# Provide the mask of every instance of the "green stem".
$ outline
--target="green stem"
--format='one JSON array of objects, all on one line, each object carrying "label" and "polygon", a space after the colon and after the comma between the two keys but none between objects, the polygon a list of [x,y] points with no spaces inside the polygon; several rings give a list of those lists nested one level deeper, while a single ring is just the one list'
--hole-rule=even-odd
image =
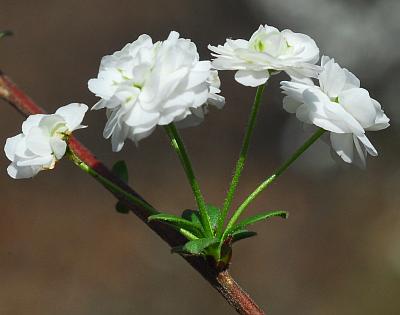
[{"label": "green stem", "polygon": [[[225,232],[232,228],[239,218],[243,212],[256,197],[263,191],[282,174],[285,170],[305,152],[325,131],[324,129],[320,128],[299,148],[295,152],[284,164],[277,169],[273,175],[268,178],[257,187],[245,200],[238,208],[235,212],[228,224]],[[222,238],[226,237],[225,233]]]},{"label": "green stem", "polygon": [[218,224],[217,237],[222,236],[224,223],[228,213],[230,207],[243,170],[249,147],[251,137],[253,133],[256,122],[257,115],[259,111],[261,99],[263,93],[266,85],[262,85],[257,88],[256,95],[254,101],[251,111],[240,153],[228,191],[227,195],[224,202],[220,217],[219,216]]},{"label": "green stem", "polygon": [[141,199],[131,194],[120,187],[111,181],[101,175],[92,168],[82,161],[72,150],[68,149],[67,152],[69,159],[73,161],[75,165],[76,165],[82,170],[93,177],[98,181],[105,187],[112,192],[117,194],[128,200],[133,203],[142,207],[148,211],[148,216],[160,213],[147,203]]},{"label": "green stem", "polygon": [[210,219],[207,212],[205,202],[201,192],[200,187],[196,178],[194,174],[193,168],[187,153],[183,142],[174,124],[172,123],[165,126],[166,132],[170,139],[171,145],[178,155],[187,177],[193,192],[200,214],[203,226],[208,236],[213,237],[213,230],[211,226]]}]

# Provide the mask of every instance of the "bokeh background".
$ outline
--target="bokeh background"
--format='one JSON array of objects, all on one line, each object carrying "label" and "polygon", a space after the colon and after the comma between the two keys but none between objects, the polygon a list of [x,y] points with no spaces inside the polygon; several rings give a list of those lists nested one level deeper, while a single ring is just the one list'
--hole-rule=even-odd
[{"label": "bokeh background", "polygon": [[[390,129],[368,135],[381,155],[377,158],[369,158],[366,172],[333,163],[327,146],[321,143],[316,145],[251,207],[249,213],[270,209],[290,210],[290,218],[285,221],[277,219],[255,227],[259,236],[236,245],[231,272],[269,314],[341,315],[370,314],[400,314],[400,197],[399,140],[400,108],[398,99],[400,60],[399,22],[400,4],[399,0],[310,0],[160,1],[52,0],[28,1],[0,0],[0,29],[12,29],[16,36],[0,41],[0,67],[43,107],[52,112],[58,107],[74,101],[94,104],[97,100],[87,89],[87,79],[96,76],[101,57],[119,49],[142,33],[148,33],[156,40],[164,39],[171,29],[196,42],[202,59],[210,58],[206,45],[223,43],[226,37],[249,38],[258,25],[264,23],[309,34],[317,41],[323,53],[331,56],[358,75],[363,84],[383,105],[392,122]],[[218,294],[177,255],[171,255],[166,245],[132,214],[122,215],[114,210],[115,200],[103,188],[67,161],[60,162],[55,171],[42,173],[33,180],[12,180],[6,175],[7,158],[0,154],[0,315],[171,314],[232,314],[232,310]],[[76,135],[108,165],[123,158],[128,161],[131,185],[156,207],[175,213],[195,205],[177,158],[170,149],[165,135],[159,130],[136,146],[129,142],[121,153],[112,153],[109,141],[102,139],[101,134],[105,121],[104,112],[90,112],[85,120],[90,127]],[[209,203],[221,204],[241,142],[243,130],[255,90],[234,84],[233,72],[221,73],[223,93],[227,102],[223,110],[212,110],[201,126],[182,132]],[[282,98],[278,82],[286,77],[282,74],[273,78],[265,94],[249,157],[236,200],[237,204],[283,161],[306,137],[299,123],[282,110]],[[4,102],[0,101],[0,143],[19,132],[22,117]]]}]

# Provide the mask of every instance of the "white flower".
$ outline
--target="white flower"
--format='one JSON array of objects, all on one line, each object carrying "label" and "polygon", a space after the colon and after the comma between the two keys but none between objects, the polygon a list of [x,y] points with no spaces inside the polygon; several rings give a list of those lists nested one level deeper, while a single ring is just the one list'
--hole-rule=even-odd
[{"label": "white flower", "polygon": [[389,119],[384,113],[379,102],[370,97],[368,91],[360,87],[360,82],[358,78],[346,69],[342,68],[329,57],[323,56],[321,63],[323,69],[318,78],[319,86],[314,85],[314,82],[310,79],[287,81],[281,82],[283,91],[287,95],[284,99],[284,109],[290,113],[296,113],[297,118],[306,124],[313,124],[330,132],[330,140],[333,149],[345,162],[357,164],[365,168],[367,152],[373,156],[377,156],[377,151],[366,136],[364,131],[375,131],[387,128],[389,124]]},{"label": "white flower", "polygon": [[48,115],[38,114],[29,116],[22,124],[22,133],[7,139],[4,149],[6,156],[12,163],[8,166],[7,171],[10,176],[15,179],[28,178],[35,176],[39,171],[47,169],[53,169],[56,162],[62,158],[66,151],[67,145],[66,141],[71,133],[77,129],[84,128],[85,126],[80,125],[88,108],[85,104],[73,103],[60,108],[53,114]]},{"label": "white flower", "polygon": [[235,75],[236,81],[246,86],[255,87],[264,84],[268,80],[269,76],[275,72],[284,71],[291,76],[298,77],[315,77],[320,68],[314,64],[319,60],[319,50],[313,39],[306,35],[299,33],[295,33],[289,30],[280,31],[274,27],[261,25],[257,31],[252,36],[249,41],[241,39],[235,40],[227,39],[226,43],[217,47],[209,45],[209,49],[213,52],[212,56],[217,57],[211,64],[218,70],[238,70]]},{"label": "white flower", "polygon": [[[107,108],[108,121],[103,132],[105,138],[111,137],[113,151],[121,150],[127,137],[136,143],[151,134],[157,125],[165,125],[183,120],[197,111],[204,111],[203,105],[207,103],[209,97],[219,105],[223,104],[224,99],[214,93],[220,91],[213,87],[209,79],[212,74],[210,61],[200,61],[195,44],[189,40],[180,38],[178,32],[171,32],[166,41],[153,43],[149,35],[142,35],[134,42],[126,45],[121,51],[117,51],[113,55],[102,57],[98,78],[89,80],[88,84],[89,90],[102,99],[92,109]],[[187,125],[194,125],[190,121]]]}]

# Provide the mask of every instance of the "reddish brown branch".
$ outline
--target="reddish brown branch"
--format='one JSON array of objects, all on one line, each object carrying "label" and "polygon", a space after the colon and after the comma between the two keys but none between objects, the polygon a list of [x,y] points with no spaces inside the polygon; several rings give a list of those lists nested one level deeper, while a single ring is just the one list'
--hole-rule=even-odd
[{"label": "reddish brown branch", "polygon": [[[214,266],[202,258],[190,257],[183,257],[227,300],[230,305],[234,307],[239,314],[265,314],[243,289],[236,283],[227,270],[218,272]],[[0,72],[0,97],[18,110],[25,117],[32,114],[44,113],[46,112],[35,103],[5,75]],[[171,246],[177,246],[183,244],[184,240],[182,236],[174,230],[163,224],[147,221],[148,213],[146,209],[137,205],[133,204],[121,196],[113,194],[127,207],[166,242]],[[100,161],[84,146],[73,137],[70,141],[71,149],[77,154],[79,158],[103,176],[117,184],[124,190],[141,198],[134,190],[120,180]]]}]

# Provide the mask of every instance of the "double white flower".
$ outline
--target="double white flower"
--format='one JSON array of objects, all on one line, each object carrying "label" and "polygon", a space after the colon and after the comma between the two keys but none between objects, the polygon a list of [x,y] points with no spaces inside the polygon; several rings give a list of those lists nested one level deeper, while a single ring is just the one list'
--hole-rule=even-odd
[{"label": "double white flower", "polygon": [[364,131],[375,131],[387,128],[389,124],[389,119],[384,113],[379,103],[370,97],[368,91],[360,87],[360,81],[356,76],[346,69],[340,67],[334,60],[324,56],[321,62],[323,70],[318,77],[319,87],[310,79],[306,79],[299,81],[294,80],[290,82],[286,81],[281,82],[283,91],[287,95],[284,99],[284,109],[290,113],[295,113],[298,119],[307,124],[313,124],[330,132],[330,140],[333,149],[346,163],[354,163],[365,167],[367,153],[373,156],[377,156],[377,151],[366,136]]},{"label": "double white flower", "polygon": [[[121,150],[127,137],[136,143],[151,134],[157,125],[166,125],[172,122],[180,122],[186,126],[199,123],[207,109],[203,107],[210,99],[210,103],[221,107],[224,103],[224,98],[217,95],[219,84],[217,73],[212,71],[210,61],[200,61],[195,44],[189,40],[180,38],[178,32],[171,32],[166,41],[153,43],[149,35],[142,35],[134,42],[126,45],[121,51],[117,51],[113,55],[102,57],[98,78],[88,81],[88,88],[101,99],[92,109],[107,108],[108,120],[103,133],[105,138],[111,137],[113,151]],[[181,122],[192,114],[196,115],[185,122]]]},{"label": "double white flower", "polygon": [[29,116],[22,124],[22,133],[7,139],[4,150],[8,159],[12,162],[7,169],[8,175],[15,179],[28,178],[35,176],[39,171],[47,169],[53,169],[56,162],[62,158],[66,151],[67,145],[66,141],[71,133],[77,129],[84,128],[81,123],[88,108],[85,104],[72,103],[58,109],[55,113],[50,115],[38,114]]},{"label": "double white flower", "polygon": [[228,39],[224,45],[214,46],[209,45],[209,49],[214,53],[212,55],[216,57],[212,64],[217,70],[238,70],[235,75],[236,81],[246,86],[255,87],[266,83],[270,75],[276,72],[283,71],[287,72],[290,76],[299,77],[315,77],[319,69],[315,64],[319,59],[319,50],[313,39],[306,35],[299,33],[295,33],[289,30],[280,31],[274,27],[265,25],[260,27],[251,37],[249,41],[241,39],[235,40]]}]

